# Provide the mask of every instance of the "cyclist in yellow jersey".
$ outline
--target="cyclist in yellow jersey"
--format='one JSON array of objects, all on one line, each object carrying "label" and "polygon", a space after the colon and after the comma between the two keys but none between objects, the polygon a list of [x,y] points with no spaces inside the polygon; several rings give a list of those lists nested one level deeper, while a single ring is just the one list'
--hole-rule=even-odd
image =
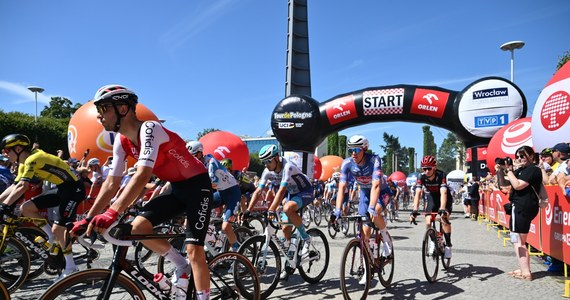
[{"label": "cyclist in yellow jersey", "polygon": [[66,263],[65,269],[62,274],[62,278],[77,270],[71,250],[71,244],[66,249],[64,242],[66,224],[75,220],[77,204],[85,198],[85,191],[83,185],[69,167],[61,158],[38,149],[33,149],[28,137],[21,134],[12,134],[2,138],[1,145],[3,153],[11,162],[19,164],[17,176],[13,184],[0,195],[0,216],[12,212],[17,201],[21,199],[30,187],[30,181],[35,177],[49,182],[57,186],[57,193],[41,195],[26,202],[21,207],[22,215],[34,218],[43,218],[39,213],[39,209],[59,206],[58,215],[52,227],[45,225],[42,229],[48,235],[50,244],[56,242],[61,245]]}]

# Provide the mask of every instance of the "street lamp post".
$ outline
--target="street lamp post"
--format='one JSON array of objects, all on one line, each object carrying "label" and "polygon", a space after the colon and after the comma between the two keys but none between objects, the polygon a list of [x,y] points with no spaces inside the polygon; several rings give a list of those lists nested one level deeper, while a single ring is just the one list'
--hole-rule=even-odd
[{"label": "street lamp post", "polygon": [[40,87],[36,86],[31,86],[27,88],[29,90],[35,94],[35,119],[34,119],[36,126],[37,124],[37,94],[39,93],[43,93],[44,89]]},{"label": "street lamp post", "polygon": [[523,48],[526,42],[522,41],[510,41],[500,46],[500,49],[504,51],[510,51],[511,53],[511,79],[510,77],[511,82],[514,82],[514,50]]}]

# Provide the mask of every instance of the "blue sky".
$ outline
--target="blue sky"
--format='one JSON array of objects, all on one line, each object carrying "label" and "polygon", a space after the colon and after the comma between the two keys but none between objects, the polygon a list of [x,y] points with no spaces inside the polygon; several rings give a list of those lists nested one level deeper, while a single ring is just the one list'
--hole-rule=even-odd
[{"label": "blue sky", "polygon": [[[166,122],[166,127],[191,140],[204,128],[218,128],[240,135],[265,136],[270,127],[270,115],[275,106],[285,95],[286,42],[288,7],[286,0],[238,0],[150,1],[144,0],[102,1],[0,1],[0,108],[6,112],[19,111],[34,115],[34,95],[25,88],[31,85],[42,86],[46,91],[38,97],[39,112],[53,95],[66,97],[76,104],[89,101],[100,86],[111,83],[124,84],[139,94],[140,101]],[[398,84],[431,85],[459,91],[477,79],[487,76],[510,78],[510,53],[499,50],[501,44],[515,39],[527,42],[523,49],[515,51],[515,82],[526,95],[530,115],[540,91],[553,74],[559,57],[570,48],[570,1],[492,0],[470,1],[365,1],[308,0],[312,98],[323,102],[337,95],[368,87]],[[422,124],[393,122],[369,124],[344,130],[340,134],[364,134],[370,139],[372,149],[379,153],[383,132],[398,136],[402,146],[413,147],[422,152]],[[438,147],[448,131],[432,127]]]}]

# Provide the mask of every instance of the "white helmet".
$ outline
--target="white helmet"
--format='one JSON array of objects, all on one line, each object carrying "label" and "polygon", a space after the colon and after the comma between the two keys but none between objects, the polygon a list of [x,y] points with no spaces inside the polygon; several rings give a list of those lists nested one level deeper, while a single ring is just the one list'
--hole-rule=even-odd
[{"label": "white helmet", "polygon": [[99,165],[100,165],[100,160],[97,158],[92,158],[88,160],[88,166]]},{"label": "white helmet", "polygon": [[350,148],[359,147],[364,149],[368,149],[369,145],[368,139],[361,135],[355,135],[351,137],[350,137],[348,141],[347,142],[347,146]]},{"label": "white helmet", "polygon": [[189,152],[193,155],[194,155],[198,152],[203,152],[203,144],[198,141],[191,141],[187,143],[186,146]]},{"label": "white helmet", "polygon": [[337,179],[340,178],[340,174],[341,176],[340,172],[334,172],[332,175],[333,179]]}]

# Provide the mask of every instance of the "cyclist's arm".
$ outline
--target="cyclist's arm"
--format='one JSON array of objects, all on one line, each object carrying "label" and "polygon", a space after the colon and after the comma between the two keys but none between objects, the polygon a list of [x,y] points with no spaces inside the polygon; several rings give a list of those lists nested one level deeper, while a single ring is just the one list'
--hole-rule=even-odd
[{"label": "cyclist's arm", "polygon": [[21,198],[28,189],[30,185],[28,181],[20,180],[18,183],[11,186],[2,194],[3,198],[2,204],[11,205]]},{"label": "cyclist's arm", "polygon": [[120,187],[121,179],[123,179],[119,176],[115,176],[109,175],[103,183],[100,192],[99,192],[95,201],[87,216],[89,217],[93,217],[101,213],[109,204],[111,199],[115,196],[117,192]]},{"label": "cyclist's arm", "polygon": [[370,194],[370,200],[369,207],[374,207],[375,209],[377,202],[378,204],[380,193],[380,180],[373,180]]},{"label": "cyclist's arm", "polygon": [[247,210],[251,211],[254,206],[255,208],[255,205],[260,197],[261,194],[263,189],[263,186],[258,186],[252,195],[251,200],[250,198],[249,204],[247,208]]},{"label": "cyclist's arm", "polygon": [[119,196],[117,200],[111,205],[111,209],[115,210],[116,212],[121,213],[127,209],[130,205],[136,201],[141,193],[144,189],[146,185],[152,177],[153,169],[152,167],[144,166],[138,166],[136,172],[131,179],[127,184],[123,192]]},{"label": "cyclist's arm", "polygon": [[271,211],[275,211],[278,206],[282,201],[287,192],[286,187],[285,185],[281,185],[278,190],[275,196],[274,200],[268,210]]},{"label": "cyclist's arm", "polygon": [[441,187],[440,190],[440,210],[442,209],[446,209],[446,205],[448,200],[447,197],[447,188],[445,187]]},{"label": "cyclist's arm", "polygon": [[337,191],[336,196],[336,208],[341,209],[342,209],[342,204],[344,200],[344,193],[338,192],[338,191],[343,190],[346,186],[346,182],[344,181],[339,182],[339,183]]},{"label": "cyclist's arm", "polygon": [[416,188],[414,195],[413,210],[417,211],[418,209],[420,198],[423,192],[421,189]]}]

